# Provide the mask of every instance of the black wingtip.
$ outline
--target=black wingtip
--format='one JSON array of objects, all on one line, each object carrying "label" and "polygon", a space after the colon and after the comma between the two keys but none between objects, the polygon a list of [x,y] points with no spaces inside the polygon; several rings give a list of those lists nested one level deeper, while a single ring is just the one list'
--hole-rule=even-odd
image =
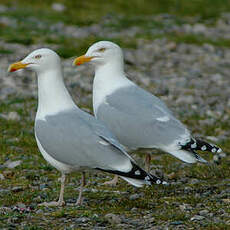
[{"label": "black wingtip", "polygon": [[118,175],[119,176],[125,177],[133,179],[142,180],[148,185],[159,184],[168,185],[169,183],[153,175],[148,173],[141,168],[133,162],[131,162],[132,164],[132,169],[128,172],[124,172],[116,170],[108,170],[97,168],[99,170],[107,172]]},{"label": "black wingtip", "polygon": [[198,150],[202,151],[206,151],[214,153],[221,153],[222,151],[222,149],[218,147],[217,146],[206,142],[198,139],[194,139],[192,138],[191,140],[184,145],[181,145],[181,149],[190,151],[194,151]]},{"label": "black wingtip", "polygon": [[163,180],[162,180],[159,178],[151,174],[147,174],[147,175],[144,179],[147,185],[151,185],[155,184],[160,185],[158,184],[169,185],[169,183]]}]

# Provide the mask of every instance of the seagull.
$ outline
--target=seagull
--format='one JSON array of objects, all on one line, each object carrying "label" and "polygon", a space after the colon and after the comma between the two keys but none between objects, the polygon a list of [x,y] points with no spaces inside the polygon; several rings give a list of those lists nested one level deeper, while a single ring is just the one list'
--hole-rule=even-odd
[{"label": "seagull", "polygon": [[[80,65],[89,62],[95,67],[95,73],[93,85],[93,108],[96,118],[104,122],[117,138],[121,144],[125,146],[128,150],[132,150],[142,148],[153,148],[160,149],[170,154],[187,163],[194,163],[198,161],[204,163],[208,162],[196,153],[197,150],[205,151],[209,151],[213,153],[220,153],[221,149],[216,146],[197,139],[193,137],[188,129],[176,118],[163,101],[140,87],[126,77],[124,70],[124,61],[122,49],[117,44],[107,41],[100,41],[89,47],[85,55],[78,57],[74,60],[73,65]],[[150,158],[147,155],[147,168],[149,169]],[[117,177],[110,183],[116,185]]]},{"label": "seagull", "polygon": [[60,58],[54,51],[46,48],[42,48],[34,51],[27,56],[23,60],[10,65],[8,71],[13,72],[17,70],[27,68],[36,72],[38,81],[38,107],[35,120],[35,136],[39,150],[47,162],[61,172],[61,188],[58,202],[41,203],[41,205],[50,206],[61,206],[65,204],[63,198],[66,174],[75,171],[82,171],[82,176],[81,185],[79,194],[76,205],[81,205],[83,201],[82,194],[85,183],[85,170],[93,169],[118,175],[131,184],[137,187],[141,187],[146,184],[148,185],[157,184],[164,184],[168,183],[146,172],[136,164],[134,160],[126,153],[125,149],[103,123],[91,115],[81,110],[73,101],[64,84]]}]

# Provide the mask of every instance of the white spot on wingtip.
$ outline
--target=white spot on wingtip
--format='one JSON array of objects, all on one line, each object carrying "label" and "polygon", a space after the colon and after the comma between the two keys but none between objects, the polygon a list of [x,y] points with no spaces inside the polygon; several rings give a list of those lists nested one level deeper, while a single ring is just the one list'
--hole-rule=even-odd
[{"label": "white spot on wingtip", "polygon": [[156,184],[161,184],[161,180],[158,179],[156,182]]},{"label": "white spot on wingtip", "polygon": [[99,143],[106,146],[111,145],[107,142],[103,141],[99,141]]},{"label": "white spot on wingtip", "polygon": [[141,174],[139,170],[136,170],[135,173],[135,175],[140,175]]},{"label": "white spot on wingtip", "polygon": [[163,116],[163,117],[156,118],[156,120],[163,122],[166,122],[170,120],[171,119],[167,116]]},{"label": "white spot on wingtip", "polygon": [[201,148],[202,151],[205,151],[207,148],[204,144]]},{"label": "white spot on wingtip", "polygon": [[196,142],[195,144],[194,142],[191,146],[191,148],[196,148],[197,146]]},{"label": "white spot on wingtip", "polygon": [[214,147],[215,148],[212,148],[211,152],[214,153],[218,150]]},{"label": "white spot on wingtip", "polygon": [[217,151],[217,153],[221,153],[222,151],[222,149],[220,147]]}]

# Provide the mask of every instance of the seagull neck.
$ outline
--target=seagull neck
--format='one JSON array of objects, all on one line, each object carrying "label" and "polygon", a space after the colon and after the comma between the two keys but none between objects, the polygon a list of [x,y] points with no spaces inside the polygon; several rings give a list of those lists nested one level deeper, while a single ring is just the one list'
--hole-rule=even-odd
[{"label": "seagull neck", "polygon": [[54,114],[59,112],[63,110],[72,109],[70,108],[76,107],[64,84],[62,75],[62,71],[59,69],[57,70],[47,71],[39,74],[38,77],[38,108],[36,118],[44,119],[45,116]]},{"label": "seagull neck", "polygon": [[123,63],[108,63],[101,66],[96,67],[95,72],[95,78],[102,78],[104,75],[104,79],[102,80],[106,80],[111,81],[111,78],[126,78],[124,71],[124,67]]},{"label": "seagull neck", "polygon": [[123,63],[109,63],[104,65],[97,68],[96,67],[93,88],[94,93],[99,92],[100,90],[100,95],[102,94],[105,96],[111,93],[115,90],[119,88],[127,86],[132,84],[132,82],[125,76]]},{"label": "seagull neck", "polygon": [[125,75],[123,68],[123,65],[110,65],[109,64],[102,66],[98,67],[95,71],[95,75],[93,85],[93,103],[94,113],[97,117],[97,112],[100,105],[102,103],[105,101],[106,96],[110,95],[117,90],[123,87],[125,87],[129,86],[133,84]]}]

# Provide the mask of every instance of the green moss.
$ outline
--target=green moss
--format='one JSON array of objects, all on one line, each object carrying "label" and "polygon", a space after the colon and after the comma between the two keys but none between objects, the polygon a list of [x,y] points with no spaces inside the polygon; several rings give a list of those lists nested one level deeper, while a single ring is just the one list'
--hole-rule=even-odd
[{"label": "green moss", "polygon": [[10,54],[14,53],[14,51],[7,49],[6,49],[2,47],[0,47],[0,54]]},{"label": "green moss", "polygon": [[163,1],[159,0],[152,1],[148,0],[141,1],[137,0],[132,0],[132,3],[120,0],[114,0],[113,3],[105,0],[75,1],[63,0],[57,1],[66,5],[66,11],[62,13],[55,12],[51,8],[52,3],[57,2],[53,0],[38,2],[25,0],[13,1],[2,0],[2,4],[5,4],[16,7],[22,10],[18,13],[16,9],[10,13],[19,18],[26,17],[30,14],[31,10],[33,10],[33,15],[37,16],[41,19],[46,18],[53,21],[63,21],[67,23],[82,25],[98,22],[103,17],[109,14],[118,14],[125,15],[129,17],[137,14],[142,15],[149,15],[163,13],[167,13],[182,16],[200,16],[201,19],[214,18],[218,17],[222,12],[226,12],[230,10],[230,2],[223,0],[199,0],[193,1],[171,0],[167,0]]}]

